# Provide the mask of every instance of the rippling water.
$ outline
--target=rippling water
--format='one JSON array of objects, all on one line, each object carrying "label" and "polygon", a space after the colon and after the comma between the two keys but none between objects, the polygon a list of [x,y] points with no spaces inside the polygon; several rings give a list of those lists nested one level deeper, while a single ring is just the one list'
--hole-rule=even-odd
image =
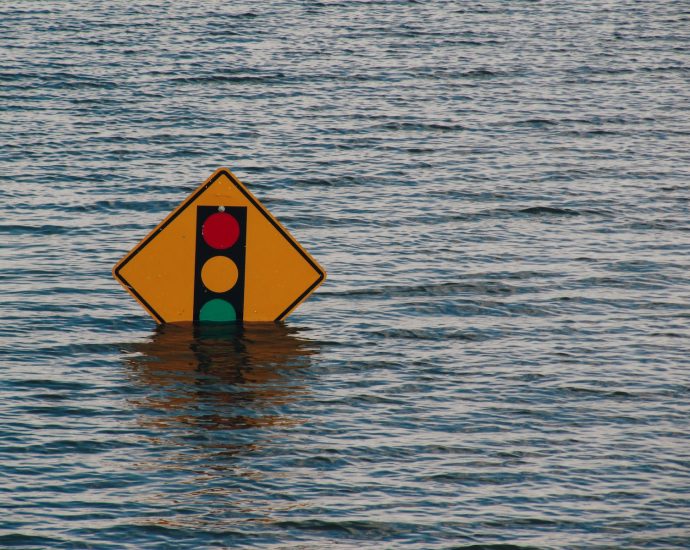
[{"label": "rippling water", "polygon": [[[690,403],[690,174],[689,73],[690,15],[687,2],[378,1],[163,2],[27,1],[0,3],[0,295],[2,363],[0,417],[0,546],[36,548],[574,548],[678,548],[690,546]],[[113,264],[218,166],[229,166],[329,271],[329,280],[283,324],[229,329],[157,326],[109,276]]]}]

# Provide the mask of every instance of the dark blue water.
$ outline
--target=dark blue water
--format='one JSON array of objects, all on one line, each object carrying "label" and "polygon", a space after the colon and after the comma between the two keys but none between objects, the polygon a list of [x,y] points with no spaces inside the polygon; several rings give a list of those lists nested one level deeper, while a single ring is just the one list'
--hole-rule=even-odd
[{"label": "dark blue water", "polygon": [[[690,45],[690,5],[682,1],[597,2],[447,1],[96,2],[23,0],[0,3],[0,351],[0,548],[690,548]],[[220,330],[156,325],[109,275],[113,264],[220,165],[230,167],[329,271],[329,280],[283,324]]]}]

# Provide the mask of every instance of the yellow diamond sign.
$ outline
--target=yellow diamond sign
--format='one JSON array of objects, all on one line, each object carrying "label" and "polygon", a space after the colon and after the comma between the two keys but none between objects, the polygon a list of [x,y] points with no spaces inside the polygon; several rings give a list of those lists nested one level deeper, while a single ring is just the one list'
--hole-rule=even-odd
[{"label": "yellow diamond sign", "polygon": [[256,321],[276,321],[284,318],[322,283],[326,276],[325,271],[229,170],[221,168],[197,189],[114,267],[113,276],[159,323],[193,321],[209,322]]}]

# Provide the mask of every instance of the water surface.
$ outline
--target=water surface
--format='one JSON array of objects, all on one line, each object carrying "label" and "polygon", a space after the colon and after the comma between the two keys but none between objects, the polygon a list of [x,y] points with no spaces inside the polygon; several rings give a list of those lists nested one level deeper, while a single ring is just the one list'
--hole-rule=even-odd
[{"label": "water surface", "polygon": [[[0,421],[0,546],[34,548],[682,548],[690,545],[689,376],[690,368],[689,12],[687,2],[382,1],[160,2],[25,1],[0,5],[0,347],[2,354]],[[109,275],[114,263],[219,166],[229,166],[329,271],[328,281],[283,324],[216,329],[156,325]]]}]

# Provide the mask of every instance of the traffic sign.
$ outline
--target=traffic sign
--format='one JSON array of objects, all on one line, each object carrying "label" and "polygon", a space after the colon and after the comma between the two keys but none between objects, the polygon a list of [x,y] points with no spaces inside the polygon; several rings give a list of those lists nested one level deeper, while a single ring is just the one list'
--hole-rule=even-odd
[{"label": "traffic sign", "polygon": [[220,168],[113,267],[113,275],[158,323],[193,321],[277,321],[284,318],[325,280],[325,271],[228,169]]}]

